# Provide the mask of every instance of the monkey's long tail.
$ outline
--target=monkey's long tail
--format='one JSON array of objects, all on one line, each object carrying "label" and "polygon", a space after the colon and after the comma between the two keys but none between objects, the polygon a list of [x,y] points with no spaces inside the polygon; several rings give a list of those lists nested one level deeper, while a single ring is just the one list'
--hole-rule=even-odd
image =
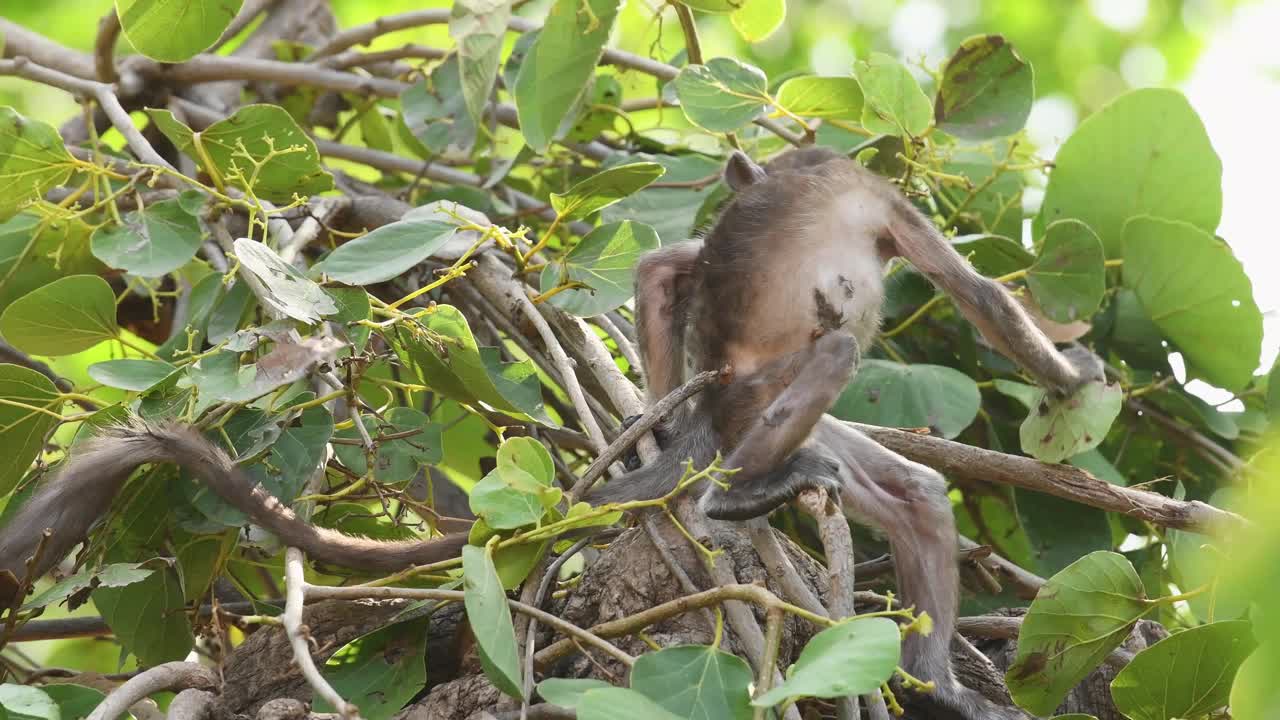
[{"label": "monkey's long tail", "polygon": [[675,417],[666,434],[673,440],[654,461],[634,471],[595,486],[583,499],[593,505],[657,499],[673,491],[683,476],[687,464],[691,459],[695,471],[703,469],[714,459],[719,444],[709,417],[705,413],[681,412]]},{"label": "monkey's long tail", "polygon": [[105,513],[123,483],[136,468],[146,463],[174,463],[185,469],[221,497],[289,546],[298,547],[314,559],[357,570],[393,571],[448,559],[459,554],[469,536],[464,532],[427,540],[381,541],[355,537],[309,524],[251,479],[224,452],[188,426],[173,423],[157,424],[133,418],[125,422],[105,429],[79,447],[55,477],[43,485],[0,531],[0,606],[10,602],[17,588],[15,580],[2,575],[7,570],[19,581],[27,574],[26,564],[40,546],[43,532],[50,531],[33,571],[38,578],[63,559],[72,548],[82,540],[94,522]]}]

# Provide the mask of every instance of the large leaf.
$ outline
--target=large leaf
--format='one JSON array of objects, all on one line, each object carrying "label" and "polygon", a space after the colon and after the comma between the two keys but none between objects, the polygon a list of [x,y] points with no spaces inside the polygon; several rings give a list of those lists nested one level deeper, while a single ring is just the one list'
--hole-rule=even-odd
[{"label": "large leaf", "polygon": [[642,224],[623,221],[597,227],[560,260],[547,264],[541,276],[541,291],[545,292],[563,283],[578,282],[587,286],[562,291],[551,297],[550,303],[574,315],[590,318],[618,308],[633,295],[634,268],[641,255],[659,247],[660,241],[653,229]]},{"label": "large leaf", "polygon": [[449,26],[449,33],[457,48],[463,98],[468,112],[475,123],[480,123],[497,75],[508,21],[512,8],[512,0],[457,0],[453,5]]},{"label": "large leaf", "polygon": [[[423,688],[427,676],[424,658],[428,635],[429,616],[383,627],[359,637],[343,646],[326,661],[323,674],[342,698],[358,706],[362,717],[372,720],[389,720]],[[320,698],[316,703],[316,712],[336,712],[333,707]]]},{"label": "large leaf", "polygon": [[[0,399],[8,401],[0,406],[0,497],[7,495],[27,471],[42,449],[45,438],[59,422],[57,417],[30,408],[39,408],[56,414],[60,404],[60,392],[46,376],[28,368],[6,363],[0,365]],[[20,407],[11,403],[18,403],[28,407]]]},{"label": "large leaf", "polygon": [[590,690],[613,687],[607,682],[591,678],[574,678],[570,679],[556,678],[549,678],[537,684],[537,692],[545,701],[563,707],[572,709],[578,706],[586,692]]},{"label": "large leaf", "polygon": [[852,77],[801,76],[789,79],[779,88],[776,104],[799,116],[857,121],[861,118],[863,106],[863,93],[858,81]]},{"label": "large leaf", "polygon": [[1200,119],[1182,94],[1174,90],[1150,88],[1124,94],[1082,122],[1058,151],[1040,211],[1032,228],[1037,236],[1054,220],[1073,218],[1086,222],[1101,238],[1108,257],[1120,256],[1125,222],[1134,216],[1145,215],[1185,221],[1212,233],[1220,220],[1222,200],[1222,167]]},{"label": "large leaf", "polygon": [[492,559],[485,548],[468,545],[463,547],[462,554],[464,574],[464,599],[468,620],[475,637],[482,666],[487,677],[497,688],[514,698],[521,698],[521,670],[513,624],[504,589],[494,567]]},{"label": "large leaf", "polygon": [[115,296],[109,284],[99,276],[77,275],[60,279],[33,291],[10,304],[0,316],[0,335],[20,350],[34,355],[57,356],[74,354],[116,337],[119,331],[115,315]]},{"label": "large leaf", "polygon": [[1053,577],[1040,589],[1023,622],[1019,637],[1015,661],[1005,676],[1012,696],[1019,706],[1037,715],[1049,715],[1069,692],[1127,637],[1132,627],[1151,608],[1137,573],[1123,556],[1110,552],[1095,552],[1077,561]]},{"label": "large leaf", "polygon": [[898,135],[920,136],[929,126],[933,115],[929,101],[907,68],[891,56],[883,53],[872,52],[867,61],[858,61],[856,74],[864,96],[862,125],[871,132]]},{"label": "large leaf", "polygon": [[6,720],[61,720],[61,713],[58,704],[40,688],[9,683],[0,684],[0,706],[3,710]]},{"label": "large leaf", "polygon": [[547,450],[538,442],[529,438],[517,437],[506,440],[498,449],[495,468],[473,487],[469,496],[471,511],[493,529],[512,529],[536,522],[560,501],[562,493],[554,484],[554,466]]},{"label": "large leaf", "polygon": [[1037,389],[1031,403],[1032,409],[1020,427],[1020,440],[1023,451],[1044,462],[1055,463],[1097,447],[1105,437],[1121,408],[1123,392],[1118,384],[1108,385],[1100,381],[1091,381],[1066,398],[1058,398],[1044,389]]},{"label": "large leaf", "polygon": [[786,17],[786,0],[743,0],[740,6],[730,14],[731,24],[743,39],[750,43],[755,43],[766,39],[781,27]]},{"label": "large leaf", "polygon": [[[108,269],[91,254],[90,241],[93,230],[82,218],[49,218],[33,212],[24,212],[0,224],[0,310],[8,306],[13,300],[63,277],[79,274],[98,274]],[[3,202],[3,190],[0,190],[0,202]]]},{"label": "large leaf", "polygon": [[384,225],[361,237],[343,244],[314,266],[314,272],[321,272],[338,281],[354,285],[366,285],[387,281],[402,274],[432,255],[452,237],[457,229],[457,224],[438,220],[406,219]]},{"label": "large leaf", "polygon": [[783,683],[753,701],[752,705],[772,707],[789,698],[807,697],[832,698],[863,694],[874,691],[890,679],[899,663],[901,649],[900,632],[897,624],[890,618],[849,619],[815,635],[804,648]]},{"label": "large leaf", "polygon": [[27,119],[8,106],[0,106],[0,221],[9,219],[24,203],[41,197],[52,188],[67,181],[75,166],[74,158],[68,153],[58,132],[47,123]]},{"label": "large leaf", "polygon": [[620,9],[620,0],[556,0],[531,48],[524,58],[514,86],[514,92],[521,132],[529,146],[540,153],[546,149],[586,89],[594,73]]},{"label": "large leaf", "polygon": [[184,610],[184,595],[176,570],[164,568],[135,583],[119,588],[99,587],[92,596],[95,605],[126,651],[136,656],[140,663],[149,666],[182,659],[190,652],[194,642],[191,625]]},{"label": "large leaf", "polygon": [[666,168],[662,183],[684,183],[705,182],[706,186],[695,188],[663,187],[648,187],[604,209],[600,215],[606,223],[621,220],[631,220],[653,227],[663,244],[681,242],[692,237],[699,210],[713,194],[710,188],[715,187],[721,171],[721,163],[706,156],[697,154],[648,156],[644,154],[626,155],[620,153],[610,157],[625,162],[633,160],[653,160]]},{"label": "large leaf", "polygon": [[908,365],[875,359],[863,360],[853,379],[840,396],[830,412],[836,417],[889,427],[930,427],[946,438],[955,437],[973,421],[981,403],[980,392],[973,380],[963,373],[948,367],[920,364]]},{"label": "large leaf", "polygon": [[1019,243],[1007,237],[996,235],[983,234],[956,236],[950,241],[957,252],[965,256],[980,273],[991,276],[998,276],[1025,269],[1035,262],[1035,257]]},{"label": "large leaf", "polygon": [[1100,306],[1106,287],[1103,247],[1096,234],[1086,224],[1073,220],[1052,222],[1048,227],[1037,260],[1028,270],[1028,284],[1041,308],[1049,318],[1058,322],[1070,322],[1091,316]]},{"label": "large leaf", "polygon": [[170,63],[184,62],[212,46],[239,12],[244,0],[115,0],[116,11],[123,33],[139,52],[154,60]]},{"label": "large leaf", "polygon": [[1226,621],[1195,627],[1176,633],[1139,652],[1129,664],[1117,674],[1111,685],[1111,693],[1119,710],[1133,720],[1159,720],[1200,717],[1227,704],[1236,671],[1256,646],[1251,623],[1244,621]]},{"label": "large leaf", "polygon": [[735,131],[758,117],[770,101],[766,77],[760,69],[729,58],[713,58],[702,65],[689,65],[681,69],[673,84],[683,112],[690,122],[710,132],[726,133]]},{"label": "large leaf", "polygon": [[286,262],[265,244],[245,238],[239,238],[234,241],[235,254],[244,268],[256,276],[266,290],[259,300],[276,311],[304,323],[313,324],[319,321],[322,316],[336,314],[337,307],[332,298],[317,284],[305,276],[291,264]]},{"label": "large leaf", "polygon": [[587,216],[613,204],[651,184],[666,172],[662,165],[652,162],[638,162],[612,167],[602,171],[576,184],[564,193],[551,193],[551,203],[561,220],[567,220]]},{"label": "large leaf", "polygon": [[60,712],[60,720],[81,720],[89,715],[103,700],[105,696],[102,692],[89,687],[68,683],[58,683],[44,686],[40,689],[58,704]]},{"label": "large leaf", "polygon": [[741,658],[708,646],[686,645],[665,648],[639,657],[631,671],[631,687],[678,717],[712,720],[720,718],[745,720],[751,717],[750,688],[753,678],[750,667]]},{"label": "large leaf", "polygon": [[142,212],[134,211],[123,216],[121,225],[104,225],[93,234],[92,247],[94,255],[112,267],[145,277],[158,277],[179,269],[194,257],[201,245],[202,235],[196,218],[184,209],[177,199],[148,205]]},{"label": "large leaf", "polygon": [[87,568],[68,578],[63,579],[24,603],[23,610],[59,604],[67,598],[88,588],[107,587],[124,587],[143,580],[152,574],[156,569],[143,567],[144,563],[115,563],[97,569]]},{"label": "large leaf", "polygon": [[[258,197],[276,203],[289,203],[295,194],[306,197],[333,189],[333,177],[321,167],[319,154],[313,141],[284,109],[276,105],[254,104],[242,107],[232,115],[197,134],[177,120],[168,110],[150,109],[146,111],[162,132],[181,150],[223,181],[251,191]],[[258,163],[258,168],[245,157],[246,153]]]},{"label": "large leaf", "polygon": [[1034,96],[1034,80],[1032,67],[1023,61],[1011,45],[1001,35],[983,35],[966,39],[947,62],[934,104],[934,120],[942,130],[965,139],[978,140],[1010,135],[1022,129],[1030,112]]},{"label": "large leaf", "polygon": [[681,720],[681,716],[670,713],[651,699],[636,691],[624,688],[611,687],[588,690],[577,704],[577,720]]},{"label": "large leaf", "polygon": [[1213,384],[1238,393],[1247,386],[1260,360],[1263,318],[1255,302],[1249,278],[1226,244],[1192,224],[1139,216],[1125,224],[1123,251],[1123,285],[1134,290],[1149,318],[1184,355],[1188,368]]}]

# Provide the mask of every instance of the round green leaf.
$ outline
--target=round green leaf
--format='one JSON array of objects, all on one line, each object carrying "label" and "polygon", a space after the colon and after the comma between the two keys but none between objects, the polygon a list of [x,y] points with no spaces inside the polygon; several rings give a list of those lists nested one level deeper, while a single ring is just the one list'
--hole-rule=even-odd
[{"label": "round green leaf", "polygon": [[631,688],[649,698],[676,716],[690,718],[746,718],[751,716],[749,688],[753,680],[752,671],[745,661],[738,657],[707,646],[687,645],[666,648],[639,657],[631,670]]},{"label": "round green leaf", "polygon": [[149,389],[177,371],[176,367],[166,362],[148,359],[135,359],[130,358],[110,360],[96,363],[89,366],[87,373],[92,379],[106,386],[127,390],[140,391]]},{"label": "round green leaf", "polygon": [[620,9],[620,0],[556,0],[537,38],[523,59],[513,88],[521,132],[529,146],[539,153],[544,151],[560,130],[564,121],[577,104],[592,78]]},{"label": "round green leaf", "polygon": [[521,698],[521,669],[514,630],[505,592],[490,557],[485,548],[468,545],[462,548],[464,579],[464,602],[468,619],[475,637],[483,670],[490,681],[499,689],[514,698]]},{"label": "round green leaf", "polygon": [[853,379],[840,396],[831,411],[836,417],[888,427],[931,427],[942,437],[953,438],[965,429],[975,418],[981,402],[980,392],[973,380],[963,373],[949,367],[921,364],[908,365],[869,358],[862,363]]},{"label": "round green leaf", "polygon": [[859,695],[874,691],[891,677],[900,659],[900,630],[892,619],[877,617],[848,620],[815,635],[804,648],[783,683],[753,701],[754,706],[772,707],[789,698],[807,697],[830,698]]},{"label": "round green leaf", "polygon": [[[46,435],[59,423],[57,417],[28,408],[38,408],[56,413],[60,404],[59,391],[47,377],[33,370],[17,365],[0,363],[0,398],[10,402],[0,405],[0,496],[7,495],[24,475],[40,452]],[[18,403],[26,407],[8,403]]]},{"label": "round green leaf", "polygon": [[240,10],[243,0],[116,0],[116,11],[123,32],[133,46],[141,53],[154,60],[171,63],[183,62],[206,50],[215,43]]},{"label": "round green leaf", "polygon": [[1125,224],[1123,251],[1123,285],[1133,289],[1150,319],[1185,357],[1189,373],[1197,373],[1210,383],[1237,393],[1248,385],[1258,365],[1261,352],[1262,318],[1253,296],[1251,282],[1227,244],[1191,224],[1140,216]]},{"label": "round green leaf", "polygon": [[256,276],[266,290],[259,299],[280,313],[305,323],[312,324],[320,320],[321,316],[336,314],[337,307],[332,298],[317,284],[305,276],[291,264],[286,262],[264,243],[244,238],[237,238],[234,243],[235,254],[244,268]]},{"label": "round green leaf", "polygon": [[25,118],[10,107],[0,105],[0,221],[8,220],[25,202],[41,198],[49,189],[66,182],[74,168],[74,162],[56,129],[46,123]]},{"label": "round green leaf", "polygon": [[579,702],[577,709],[577,720],[679,720],[683,716],[674,715],[646,696],[633,690],[615,687],[587,690]]},{"label": "round green leaf", "polygon": [[74,354],[116,337],[119,331],[115,316],[115,297],[109,284],[99,276],[75,275],[57,280],[33,291],[11,303],[0,316],[0,335],[20,350],[34,355],[57,356]]},{"label": "round green leaf", "polygon": [[730,16],[731,24],[743,39],[750,43],[756,43],[766,39],[781,27],[786,17],[786,0],[744,0],[740,7],[733,11]]},{"label": "round green leaf", "polygon": [[1020,440],[1023,451],[1044,462],[1056,463],[1096,447],[1102,442],[1120,410],[1123,394],[1119,384],[1107,385],[1099,381],[1091,381],[1066,398],[1057,398],[1039,387],[1032,399],[1032,410],[1020,427]]},{"label": "round green leaf", "polygon": [[666,172],[662,165],[652,162],[639,162],[613,167],[602,171],[576,184],[566,192],[551,194],[551,204],[561,219],[566,220],[587,216],[611,205],[651,184]]},{"label": "round green leaf", "polygon": [[1029,115],[1034,97],[1034,80],[1032,67],[1023,61],[1011,45],[1001,35],[984,35],[967,38],[947,62],[934,104],[934,119],[940,128],[955,136],[972,140],[981,140],[1014,134],[1022,129]]},{"label": "round green leaf", "polygon": [[1236,671],[1256,646],[1251,623],[1244,621],[1225,621],[1191,628],[1174,634],[1139,652],[1129,664],[1117,674],[1111,685],[1111,693],[1118,709],[1132,720],[1159,720],[1200,717],[1227,704]]},{"label": "round green leaf", "polygon": [[1028,284],[1040,307],[1050,319],[1063,323],[1075,321],[1092,315],[1100,306],[1106,287],[1104,251],[1097,235],[1084,223],[1072,219],[1051,223],[1048,227],[1036,262],[1028,270]]},{"label": "round green leaf", "polygon": [[854,77],[801,76],[786,80],[778,90],[777,104],[799,116],[858,121],[861,117],[863,106],[862,88]]},{"label": "round green leaf", "polygon": [[159,277],[179,269],[194,257],[201,245],[201,232],[196,218],[184,209],[177,199],[160,202],[149,206],[141,212],[130,212],[124,216],[122,225],[103,225],[92,237],[92,249],[95,256],[112,267],[145,277]]},{"label": "round green leaf", "polygon": [[0,704],[10,720],[61,720],[61,714],[57,703],[40,688],[9,683],[0,684]]},{"label": "round green leaf", "polygon": [[1109,259],[1120,256],[1125,223],[1134,216],[1146,215],[1188,222],[1210,233],[1216,229],[1222,212],[1222,163],[1212,147],[1201,120],[1182,94],[1175,90],[1148,88],[1124,94],[1082,122],[1056,154],[1041,209],[1035,220],[1034,231],[1039,236],[1050,222],[1071,217],[1085,222],[1100,236]]},{"label": "round green leaf", "polygon": [[864,103],[862,114],[862,126],[874,133],[918,136],[929,127],[933,114],[929,100],[907,68],[890,55],[872,52],[867,61],[860,61],[856,64],[858,81],[863,91]]},{"label": "round green leaf", "polygon": [[735,131],[758,117],[771,100],[768,93],[767,78],[761,70],[730,58],[721,57],[711,59],[704,65],[688,65],[681,70],[673,82],[683,112],[690,122],[710,132],[726,133]]},{"label": "round green leaf", "polygon": [[1070,690],[1075,686],[1127,637],[1133,625],[1150,610],[1141,581],[1129,561],[1117,553],[1101,551],[1085,556],[1054,576],[1040,589],[1025,618],[1019,636],[1015,661],[1005,676],[1013,698],[1020,707],[1039,716],[1050,715]]},{"label": "round green leaf", "polygon": [[541,285],[543,293],[566,282],[580,282],[587,286],[562,291],[551,297],[548,302],[572,314],[582,317],[591,317],[616,309],[633,295],[634,268],[641,255],[659,247],[660,241],[653,229],[642,224],[623,221],[597,227],[559,261],[547,264],[541,276]]},{"label": "round green leaf", "polygon": [[321,272],[338,281],[354,285],[367,285],[387,281],[402,274],[432,255],[454,235],[458,226],[453,223],[435,220],[401,220],[380,227],[361,237],[343,244],[314,266],[314,272]]},{"label": "round green leaf", "polygon": [[590,690],[614,687],[605,681],[589,678],[575,679],[549,678],[537,684],[537,693],[547,702],[563,707],[572,709],[578,706],[586,692]]}]

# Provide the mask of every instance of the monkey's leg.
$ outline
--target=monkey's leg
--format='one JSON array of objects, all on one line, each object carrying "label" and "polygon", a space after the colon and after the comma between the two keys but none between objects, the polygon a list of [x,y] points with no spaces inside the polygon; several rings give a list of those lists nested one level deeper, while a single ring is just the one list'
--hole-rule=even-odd
[{"label": "monkey's leg", "polygon": [[897,455],[859,432],[829,416],[818,421],[808,444],[822,448],[847,468],[840,494],[844,512],[857,522],[881,528],[889,538],[900,591],[907,605],[914,605],[918,612],[927,612],[933,620],[934,631],[926,637],[914,632],[903,641],[903,665],[914,676],[937,683],[931,699],[939,706],[938,718],[955,717],[971,720],[1022,720],[1029,717],[1016,708],[999,705],[955,681],[949,655],[958,604],[959,582],[956,558],[957,532],[944,478],[935,470]]},{"label": "monkey's leg", "polygon": [[[800,448],[817,421],[831,406],[847,383],[859,359],[859,348],[853,336],[833,331],[823,336],[785,361],[787,367],[767,366],[734,384],[742,383],[739,389],[730,388],[718,411],[753,417],[725,460],[722,467],[740,469],[730,480],[730,489],[711,486],[702,499],[702,508],[712,519],[741,520],[763,515],[794,498],[801,490],[817,486],[834,489],[838,486],[835,466],[815,452]],[[763,410],[730,399],[736,391],[750,397],[752,384],[764,385],[760,396],[773,400]],[[768,385],[778,382],[779,375],[791,377],[781,392],[774,393]]]},{"label": "monkey's leg", "polygon": [[692,280],[702,243],[691,241],[667,246],[644,255],[637,264],[635,283],[635,317],[640,358],[643,365],[648,403],[652,404],[674,390],[683,380],[685,360],[685,321]]}]

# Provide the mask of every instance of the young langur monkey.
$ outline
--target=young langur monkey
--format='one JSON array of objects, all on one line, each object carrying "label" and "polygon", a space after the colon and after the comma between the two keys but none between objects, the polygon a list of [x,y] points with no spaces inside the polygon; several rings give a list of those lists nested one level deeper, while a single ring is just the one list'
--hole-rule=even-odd
[{"label": "young langur monkey", "polygon": [[27,563],[40,546],[43,531],[51,531],[31,572],[33,579],[44,575],[82,541],[92,524],[105,513],[123,484],[136,468],[148,463],[171,463],[179,465],[258,525],[276,535],[283,544],[301,549],[312,559],[363,571],[398,571],[414,565],[443,561],[459,554],[469,535],[465,531],[427,540],[381,541],[355,537],[309,524],[245,474],[225,452],[190,427],[175,423],[150,423],[136,418],[105,429],[76,448],[54,478],[46,482],[0,531],[0,606],[9,607],[27,571]]},{"label": "young langur monkey", "polygon": [[1003,287],[973,270],[940,233],[890,182],[829,148],[809,147],[788,151],[762,168],[739,151],[728,160],[724,179],[737,194],[703,240],[670,245],[644,256],[637,267],[635,302],[639,348],[650,404],[683,383],[687,353],[696,371],[727,369],[728,381],[708,387],[698,399],[674,413],[663,434],[671,440],[655,462],[607,483],[585,498],[595,504],[660,497],[674,488],[688,459],[701,469],[721,450],[725,469],[739,468],[724,487],[705,483],[700,507],[713,519],[740,520],[765,515],[809,487],[823,487],[841,496],[846,512],[884,527],[893,547],[901,593],[935,620],[935,631],[927,637],[911,634],[904,648],[907,669],[937,683],[936,702],[967,720],[1026,717],[1016,710],[998,707],[954,681],[948,657],[958,594],[955,529],[944,481],[935,471],[897,456],[847,426],[823,418],[854,373],[862,350],[870,347],[879,328],[885,263],[901,255],[952,297],[959,310],[997,350],[1016,361],[1045,387],[1063,396],[1103,374],[1101,363],[1083,347],[1061,353]]}]

